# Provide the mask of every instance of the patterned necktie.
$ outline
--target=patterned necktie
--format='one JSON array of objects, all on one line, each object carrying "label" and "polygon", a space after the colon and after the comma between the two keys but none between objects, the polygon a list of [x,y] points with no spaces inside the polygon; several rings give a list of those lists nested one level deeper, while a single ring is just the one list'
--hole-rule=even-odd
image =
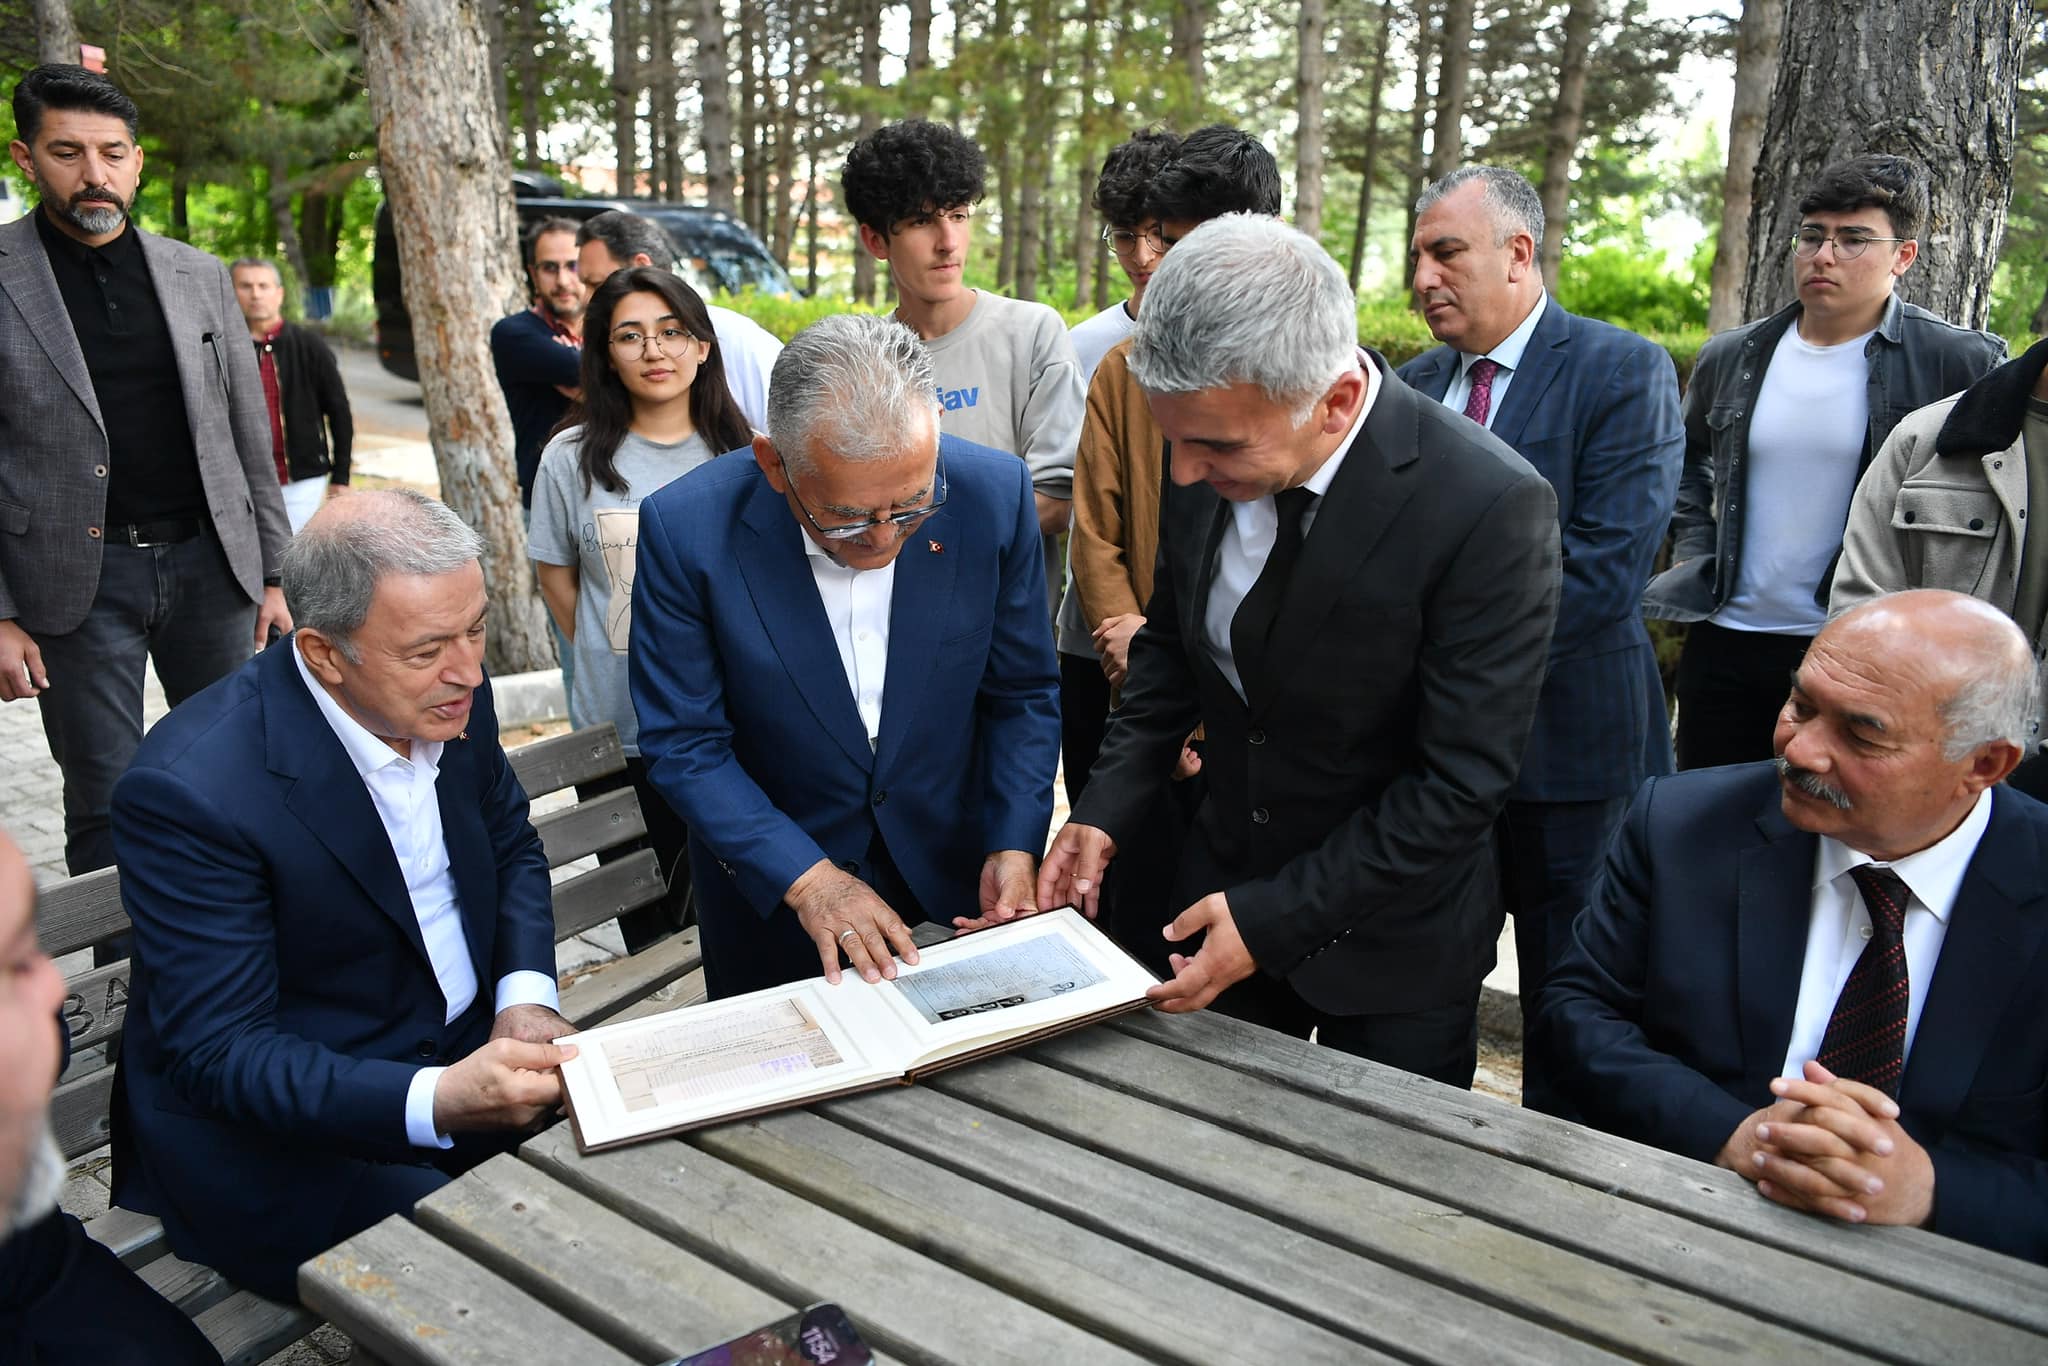
[{"label": "patterned necktie", "polygon": [[1858,959],[1833,1009],[1817,1060],[1837,1076],[1864,1082],[1896,1098],[1902,1073],[1910,986],[1902,931],[1910,892],[1895,872],[1866,864],[1850,870],[1872,921],[1872,935]]},{"label": "patterned necktie", "polygon": [[1471,386],[1463,412],[1465,416],[1484,426],[1488,419],[1491,409],[1494,379],[1502,367],[1490,358],[1483,357],[1473,362],[1468,372]]},{"label": "patterned necktie", "polygon": [[1285,589],[1302,546],[1304,515],[1315,496],[1308,488],[1296,486],[1274,495],[1277,520],[1275,543],[1260,573],[1233,616],[1231,624],[1231,652],[1241,679],[1248,679],[1277,616]]}]

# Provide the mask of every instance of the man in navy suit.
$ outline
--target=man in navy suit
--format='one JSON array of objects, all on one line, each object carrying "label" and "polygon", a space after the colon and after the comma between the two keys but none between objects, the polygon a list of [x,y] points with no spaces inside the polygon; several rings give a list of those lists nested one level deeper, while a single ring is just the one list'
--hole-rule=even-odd
[{"label": "man in navy suit", "polygon": [[1956,593],[1922,590],[1879,598],[1829,623],[1804,655],[1774,733],[1775,761],[1655,778],[1634,799],[1604,875],[1540,1001],[1538,1046],[1550,1050],[1560,1088],[1600,1128],[1741,1172],[1776,1202],[1855,1222],[1914,1224],[2036,1261],[2048,1261],[2048,944],[2048,808],[2002,785],[2034,728],[2036,663],[2023,635],[1998,609]]},{"label": "man in navy suit", "polygon": [[114,1202],[162,1218],[172,1250],[264,1295],[291,1300],[298,1263],[413,1202],[511,1141],[561,1101],[557,1063],[571,1052],[546,1042],[572,1030],[557,1012],[547,861],[502,748],[482,666],[486,602],[478,537],[441,503],[395,489],[330,501],[285,551],[284,592],[299,627],[287,648],[272,649],[177,709],[151,732],[114,792],[113,829],[124,904],[134,925],[133,979],[114,1109]]},{"label": "man in navy suit", "polygon": [[771,374],[768,435],[654,493],[641,506],[630,658],[631,689],[651,779],[688,823],[708,991],[723,997],[819,974],[838,982],[841,956],[869,982],[895,974],[895,955],[917,962],[907,926],[925,918],[961,924],[1031,911],[1038,852],[1044,847],[1060,741],[1056,664],[1044,607],[1042,555],[1029,471],[1013,457],[941,435],[930,359],[912,331],[889,319],[845,314],[812,325],[785,347]]},{"label": "man in navy suit", "polygon": [[[1504,900],[1514,919],[1525,1033],[1543,977],[1563,948],[1630,793],[1647,777],[1673,771],[1668,723],[1655,653],[1637,607],[1673,508],[1685,448],[1675,369],[1665,350],[1622,329],[1570,314],[1547,297],[1536,258],[1545,222],[1538,193],[1522,175],[1490,166],[1466,166],[1432,184],[1420,198],[1412,253],[1415,291],[1439,346],[1401,367],[1400,376],[1418,390],[1487,427],[1537,469],[1556,490],[1563,552],[1562,590],[1546,676],[1522,765],[1499,822]],[[1524,1047],[1523,1101],[1532,1108],[1559,1113],[1559,1102],[1539,1055]]]}]

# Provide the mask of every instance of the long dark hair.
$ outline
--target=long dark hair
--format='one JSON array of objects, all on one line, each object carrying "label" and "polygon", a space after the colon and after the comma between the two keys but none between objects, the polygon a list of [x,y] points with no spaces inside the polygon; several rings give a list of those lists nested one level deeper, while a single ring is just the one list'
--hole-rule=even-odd
[{"label": "long dark hair", "polygon": [[632,399],[612,363],[610,341],[612,318],[621,298],[640,291],[660,296],[686,332],[711,346],[690,387],[688,401],[693,425],[714,455],[750,444],[752,430],[729,391],[714,328],[702,298],[675,273],[655,267],[633,267],[614,271],[596,291],[586,309],[580,374],[582,399],[557,430],[580,422],[579,461],[586,495],[594,482],[615,495],[628,492],[628,482],[618,474],[614,459],[633,419]]}]

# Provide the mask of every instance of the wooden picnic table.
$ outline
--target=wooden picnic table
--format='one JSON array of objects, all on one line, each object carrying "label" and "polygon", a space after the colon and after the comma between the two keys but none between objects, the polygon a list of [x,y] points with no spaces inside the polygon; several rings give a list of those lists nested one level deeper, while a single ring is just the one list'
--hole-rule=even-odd
[{"label": "wooden picnic table", "polygon": [[901,1363],[1247,1362],[1846,1361],[2048,1362],[2048,1270],[1917,1230],[1850,1228],[1773,1207],[1733,1174],[1212,1015],[1169,1017],[1145,1012],[903,1087],[585,1157],[561,1124],[423,1200],[412,1223],[394,1217],[304,1265],[303,1299],[355,1338],[361,1359],[408,1363],[615,1363],[656,1361],[714,1344],[817,1300],[836,1300],[880,1355]]}]

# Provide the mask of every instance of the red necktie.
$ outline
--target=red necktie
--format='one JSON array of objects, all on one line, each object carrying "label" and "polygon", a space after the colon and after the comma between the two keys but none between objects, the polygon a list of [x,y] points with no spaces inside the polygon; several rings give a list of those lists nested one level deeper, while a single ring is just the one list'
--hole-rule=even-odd
[{"label": "red necktie", "polygon": [[1491,410],[1493,380],[1502,366],[1490,358],[1483,357],[1473,362],[1468,372],[1471,385],[1463,412],[1465,416],[1485,426]]},{"label": "red necktie", "polygon": [[1902,931],[1910,892],[1895,872],[1866,864],[1850,870],[1872,921],[1872,934],[1837,999],[1822,1042],[1818,1061],[1837,1076],[1864,1082],[1896,1098],[1902,1073],[1910,987]]}]

